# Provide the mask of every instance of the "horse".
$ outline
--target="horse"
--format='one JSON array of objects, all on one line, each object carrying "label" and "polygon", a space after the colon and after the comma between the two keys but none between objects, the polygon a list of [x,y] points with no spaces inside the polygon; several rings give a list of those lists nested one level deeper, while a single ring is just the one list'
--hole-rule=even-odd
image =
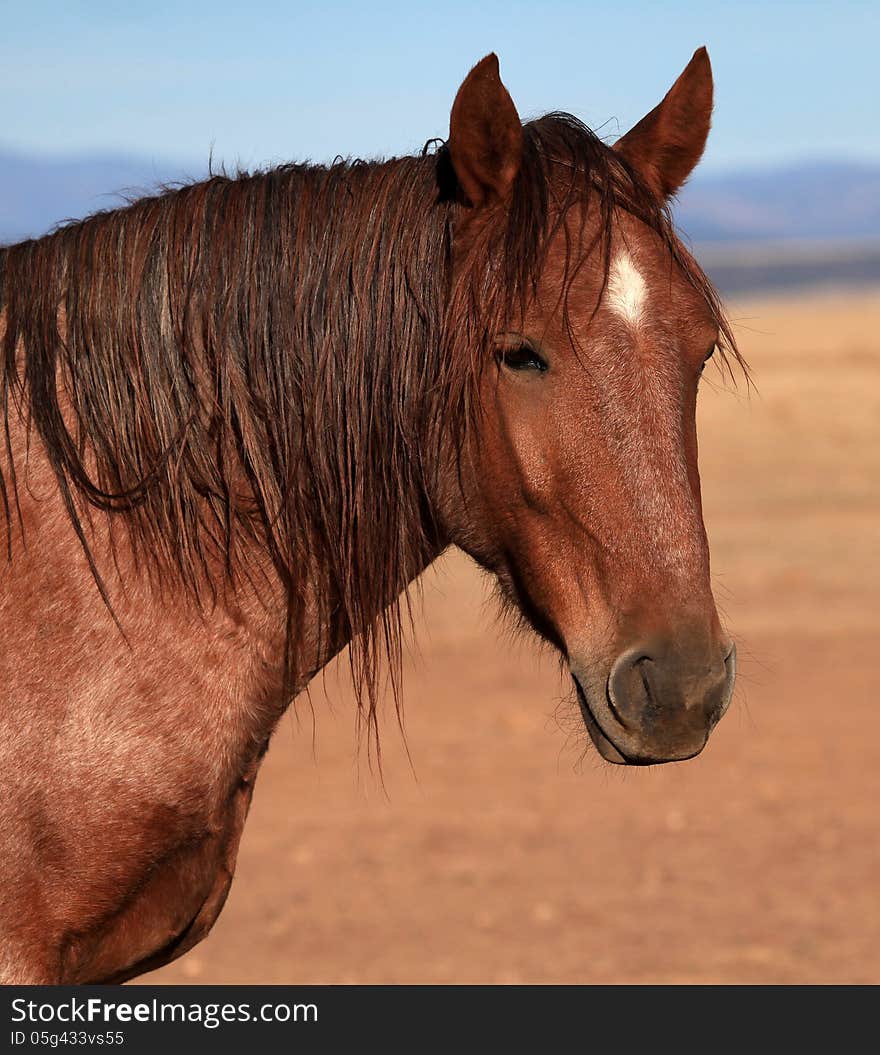
[{"label": "horse", "polygon": [[714,351],[729,368],[742,361],[716,292],[674,229],[668,205],[703,154],[714,102],[708,53],[700,48],[660,104],[611,147],[571,115],[556,113],[522,124],[491,53],[471,70],[453,99],[448,140],[430,142],[420,155],[370,163],[338,159],[329,166],[291,164],[172,187],[0,251],[3,432],[0,487],[6,556],[0,574],[3,799],[0,805],[0,974],[4,983],[119,983],[177,958],[206,935],[224,905],[260,762],[282,713],[329,660],[348,646],[361,720],[374,730],[379,696],[390,676],[396,694],[412,583],[448,547],[456,544],[494,577],[504,600],[568,667],[589,737],[605,760],[634,766],[687,759],[700,751],[731,700],[736,653],[713,604],[698,471],[695,411],[700,374]]}]

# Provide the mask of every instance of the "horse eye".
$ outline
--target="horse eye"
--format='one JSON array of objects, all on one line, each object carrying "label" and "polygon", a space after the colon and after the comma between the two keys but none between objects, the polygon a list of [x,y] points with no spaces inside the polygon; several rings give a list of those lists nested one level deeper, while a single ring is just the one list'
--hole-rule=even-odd
[{"label": "horse eye", "polygon": [[702,373],[710,359],[712,358],[716,350],[716,346],[714,344],[704,359],[700,367],[700,373]]},{"label": "horse eye", "polygon": [[509,369],[517,371],[524,371],[531,370],[542,373],[547,371],[549,365],[537,351],[529,345],[523,344],[515,348],[499,350],[498,357],[500,362]]}]

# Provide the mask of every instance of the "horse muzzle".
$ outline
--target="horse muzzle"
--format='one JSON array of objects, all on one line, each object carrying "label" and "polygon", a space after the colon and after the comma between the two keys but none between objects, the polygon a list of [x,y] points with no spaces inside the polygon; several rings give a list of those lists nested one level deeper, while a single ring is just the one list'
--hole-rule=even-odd
[{"label": "horse muzzle", "polygon": [[603,758],[615,764],[646,765],[685,760],[699,754],[705,745],[712,730],[729,707],[735,680],[736,650],[732,643],[709,652],[684,649],[659,641],[650,641],[622,652],[613,663],[604,683],[573,662],[572,673],[583,718],[592,741]]}]

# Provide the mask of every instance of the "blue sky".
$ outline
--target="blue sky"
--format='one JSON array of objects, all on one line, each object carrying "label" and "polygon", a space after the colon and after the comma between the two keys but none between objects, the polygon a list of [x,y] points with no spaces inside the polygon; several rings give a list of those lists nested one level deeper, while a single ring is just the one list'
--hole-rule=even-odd
[{"label": "blue sky", "polygon": [[498,53],[505,79],[523,118],[554,109],[567,109],[614,138],[656,103],[699,44],[708,44],[716,76],[716,117],[704,167],[717,170],[823,157],[880,161],[880,58],[880,3],[870,2],[671,2],[533,2],[335,3],[151,2],[147,4],[0,0],[0,146],[38,154],[132,153],[202,165],[212,148],[217,159],[247,166],[283,160],[327,160],[340,153],[368,157],[415,151],[430,137],[445,135],[454,91],[473,62],[492,49]]}]

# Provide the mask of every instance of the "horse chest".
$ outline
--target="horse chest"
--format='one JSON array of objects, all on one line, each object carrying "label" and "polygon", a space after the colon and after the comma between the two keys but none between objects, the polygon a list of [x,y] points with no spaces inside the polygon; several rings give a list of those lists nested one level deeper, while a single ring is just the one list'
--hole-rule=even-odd
[{"label": "horse chest", "polygon": [[158,598],[132,576],[113,602],[128,639],[126,644],[98,595],[82,554],[51,500],[27,499],[28,547],[0,572],[0,614],[5,630],[0,656],[2,694],[0,756],[7,788],[0,805],[0,961],[14,973],[5,981],[74,982],[120,979],[178,955],[207,932],[225,900],[259,761],[280,710],[280,676],[267,657],[269,635],[255,634],[250,620],[217,612],[211,618]]}]

